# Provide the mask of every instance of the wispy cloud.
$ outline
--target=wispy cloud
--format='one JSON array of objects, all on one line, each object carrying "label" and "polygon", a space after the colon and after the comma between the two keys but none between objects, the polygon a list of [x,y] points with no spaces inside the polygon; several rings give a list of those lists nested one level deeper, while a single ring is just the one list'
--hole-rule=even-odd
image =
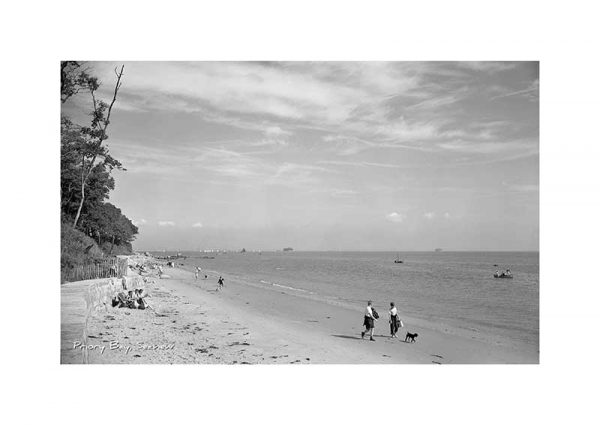
[{"label": "wispy cloud", "polygon": [[[406,63],[384,62],[283,62],[274,64],[255,62],[140,62],[126,63],[126,82],[117,105],[129,111],[157,110],[196,113],[205,120],[262,133],[261,137],[244,140],[244,145],[276,151],[291,146],[300,139],[291,137],[301,129],[312,128],[330,133],[323,140],[333,142],[338,155],[357,155],[369,149],[415,149],[425,151],[457,151],[453,138],[477,141],[482,139],[494,144],[503,142],[497,129],[472,131],[457,119],[456,110],[464,107],[473,96],[481,92],[481,87],[474,87],[472,83],[500,73],[504,75],[523,65],[518,62],[485,62],[414,62]],[[535,96],[540,82],[536,80],[526,88],[519,90],[502,88],[492,99],[517,96]],[[94,64],[101,76],[110,81],[114,64],[101,62]],[[231,176],[248,176],[247,170],[223,166],[222,171]],[[487,147],[480,149],[495,153],[494,149]],[[466,154],[473,149],[461,149]],[[164,78],[172,74],[178,78]]]},{"label": "wispy cloud", "polygon": [[492,97],[491,100],[515,96],[524,96],[533,100],[536,100],[539,94],[539,81],[537,78],[535,81],[528,85],[525,89],[513,91],[508,91],[504,90],[504,92],[498,95]]},{"label": "wispy cloud", "polygon": [[[479,213],[492,223],[522,222],[522,227],[538,218],[519,206],[525,202],[530,208],[538,199],[539,116],[536,103],[539,90],[538,69],[536,63],[502,62],[413,62],[397,63],[299,62],[265,63],[243,62],[137,62],[125,64],[125,78],[107,143],[113,155],[126,165],[127,172],[114,171],[118,182],[114,197],[125,211],[137,212],[162,231],[140,232],[139,244],[151,233],[162,235],[159,246],[174,246],[188,238],[190,247],[201,243],[237,245],[254,230],[281,224],[271,247],[323,239],[302,231],[295,242],[293,229],[305,226],[350,226],[370,234],[379,242],[389,236],[391,246],[396,246],[398,233],[424,241],[429,237],[461,240],[455,235],[426,235],[447,226],[440,225]],[[110,96],[113,63],[93,63],[96,72],[105,83],[103,95]],[[332,231],[332,239],[341,240],[353,232]],[[219,228],[219,238],[209,242],[212,228]],[[268,242],[262,237],[251,237],[256,246]],[[378,227],[387,231],[383,238],[375,236]],[[83,113],[89,110],[89,97],[81,107]],[[481,235],[494,229],[481,227]],[[496,207],[502,199],[506,208]],[[504,187],[498,182],[511,179]]]},{"label": "wispy cloud", "polygon": [[404,165],[397,164],[385,163],[366,161],[352,161],[330,160],[322,160],[317,163],[325,165],[357,167],[372,168],[386,168],[393,169],[412,168],[419,166],[415,164],[402,164]]},{"label": "wispy cloud", "polygon": [[538,151],[537,141],[531,140],[498,141],[498,142],[475,140],[452,140],[450,141],[438,143],[440,147],[446,150],[466,153],[481,154],[495,154],[508,153],[523,152]]},{"label": "wispy cloud", "polygon": [[396,212],[393,212],[386,214],[385,218],[389,221],[396,223],[401,223],[405,220],[406,216],[403,214]]},{"label": "wispy cloud", "polygon": [[263,146],[278,147],[283,147],[288,145],[289,137],[293,134],[291,131],[285,130],[278,126],[269,126],[264,129],[264,137],[260,138],[259,140],[251,141],[248,144],[252,146],[259,147]]},{"label": "wispy cloud", "polygon": [[137,226],[140,226],[145,224],[148,222],[143,218],[142,218],[138,220],[133,220],[133,224]]},{"label": "wispy cloud", "polygon": [[515,184],[517,183],[510,184],[505,182],[501,183],[510,191],[515,192],[525,192],[523,193],[538,192],[539,190],[539,185],[537,184]]},{"label": "wispy cloud", "polygon": [[519,64],[516,62],[505,62],[483,61],[466,61],[462,62],[457,62],[458,67],[466,69],[473,71],[482,72],[489,72],[493,73],[505,71],[510,70],[515,68]]},{"label": "wispy cloud", "polygon": [[281,128],[278,126],[270,126],[264,129],[267,136],[276,137],[286,136],[290,136],[292,133],[291,131],[285,130]]},{"label": "wispy cloud", "polygon": [[519,192],[535,192],[539,191],[539,185],[535,184],[536,185],[514,185],[513,184],[512,189]]},{"label": "wispy cloud", "polygon": [[331,196],[341,198],[352,197],[359,194],[360,193],[354,190],[344,189],[334,189],[330,192]]}]

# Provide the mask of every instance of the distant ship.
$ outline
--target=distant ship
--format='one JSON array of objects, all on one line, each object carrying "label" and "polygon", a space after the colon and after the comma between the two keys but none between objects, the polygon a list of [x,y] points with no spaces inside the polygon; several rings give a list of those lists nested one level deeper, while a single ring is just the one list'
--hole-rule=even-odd
[{"label": "distant ship", "polygon": [[435,252],[442,252],[442,249],[441,248],[437,248],[436,247]]},{"label": "distant ship", "polygon": [[283,251],[293,251],[293,248],[289,247],[285,247],[287,248],[283,248]]},{"label": "distant ship", "polygon": [[401,261],[398,253],[397,256],[396,260],[394,260],[394,263],[399,264],[403,263],[402,259]]}]

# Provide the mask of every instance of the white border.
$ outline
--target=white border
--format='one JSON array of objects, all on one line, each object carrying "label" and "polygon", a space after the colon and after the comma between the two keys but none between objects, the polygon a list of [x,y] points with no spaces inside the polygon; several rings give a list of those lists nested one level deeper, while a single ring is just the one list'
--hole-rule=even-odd
[{"label": "white border", "polygon": [[[76,1],[11,3],[2,7],[3,64],[1,69],[5,95],[2,102],[4,162],[2,167],[5,196],[3,220],[9,235],[2,247],[6,273],[2,300],[4,413],[15,423],[105,423],[109,421],[244,423],[380,423],[396,421],[423,423],[536,423],[552,419],[577,423],[596,416],[591,377],[598,376],[598,277],[592,266],[598,263],[599,170],[597,15],[588,2],[572,2],[555,6],[543,2],[439,1],[413,2],[301,1],[141,2],[107,1],[86,4]],[[541,60],[541,366],[274,366],[244,367],[195,366],[85,367],[59,366],[59,309],[58,116],[58,60],[71,59],[184,60],[262,59],[285,60]]]}]

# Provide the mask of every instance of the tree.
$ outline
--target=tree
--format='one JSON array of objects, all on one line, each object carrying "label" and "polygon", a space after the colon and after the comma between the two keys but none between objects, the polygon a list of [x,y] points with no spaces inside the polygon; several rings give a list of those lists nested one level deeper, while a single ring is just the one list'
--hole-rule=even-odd
[{"label": "tree", "polygon": [[89,95],[92,101],[91,122],[87,127],[75,124],[67,116],[61,116],[61,269],[63,280],[69,275],[69,270],[81,265],[91,264],[103,258],[105,254],[115,251],[123,253],[131,253],[131,243],[138,232],[138,228],[113,205],[107,202],[110,191],[114,189],[116,183],[111,175],[114,168],[124,170],[121,163],[111,155],[103,142],[108,138],[107,129],[110,123],[112,109],[121,85],[124,67],[114,70],[117,77],[111,103],[106,103],[96,98],[100,83],[81,62],[72,61],[61,62],[61,104],[79,93]]},{"label": "tree", "polygon": [[135,235],[138,233],[138,229],[127,217],[122,214],[121,210],[110,203],[101,203],[84,216],[82,220],[82,227],[86,230],[87,234],[96,239],[99,245],[105,242],[111,242],[109,253],[110,254],[115,245],[122,245],[131,243],[135,239]]},{"label": "tree", "polygon": [[[75,127],[68,119],[63,117],[62,121],[61,144],[61,211],[64,218],[71,222],[75,216],[81,202],[81,148],[86,142],[79,129]],[[108,198],[110,192],[115,186],[113,178],[110,174],[111,170],[105,162],[98,162],[92,169],[86,185],[86,199],[81,211],[82,215],[91,210]],[[112,157],[108,163],[112,163]]]},{"label": "tree", "polygon": [[89,75],[87,69],[82,69],[82,63],[75,61],[63,61],[61,64],[61,102],[65,103],[69,98],[83,90],[97,90],[99,86],[98,79]]},{"label": "tree", "polygon": [[120,88],[124,69],[124,64],[118,72],[115,68],[117,79],[113,94],[112,101],[108,104],[96,98],[96,93],[100,85],[95,77],[91,77],[84,72],[77,77],[73,77],[73,73],[63,73],[61,84],[61,99],[67,99],[83,87],[79,84],[86,83],[85,87],[89,90],[92,100],[93,108],[91,125],[87,127],[81,127],[79,131],[80,135],[74,139],[74,148],[78,155],[79,166],[80,192],[79,204],[71,227],[76,228],[79,221],[86,197],[86,189],[90,177],[99,158],[108,169],[122,168],[121,163],[112,157],[103,143],[108,137],[106,131],[110,123],[110,116]]}]

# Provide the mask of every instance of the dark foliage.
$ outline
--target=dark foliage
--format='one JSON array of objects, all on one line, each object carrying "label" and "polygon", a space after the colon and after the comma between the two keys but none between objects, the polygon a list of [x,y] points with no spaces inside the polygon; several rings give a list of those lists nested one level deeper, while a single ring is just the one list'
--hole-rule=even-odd
[{"label": "dark foliage", "polygon": [[103,251],[98,247],[94,240],[88,237],[81,232],[64,223],[61,227],[61,282],[65,281],[65,276],[74,268],[78,266],[82,266],[94,263],[103,259],[104,255]]},{"label": "dark foliage", "polygon": [[131,243],[138,232],[137,228],[116,206],[107,202],[110,192],[115,188],[115,182],[110,173],[115,169],[124,170],[121,163],[110,155],[108,148],[102,142],[109,137],[106,131],[109,124],[110,114],[120,86],[123,69],[118,73],[112,102],[106,103],[96,98],[96,93],[101,83],[79,62],[67,61],[61,63],[61,102],[65,102],[71,97],[82,92],[88,92],[92,99],[93,109],[90,113],[91,119],[89,126],[80,126],[75,124],[67,117],[61,117],[61,250],[61,267],[63,272],[76,266],[93,263],[105,254],[112,255],[131,252]]}]

